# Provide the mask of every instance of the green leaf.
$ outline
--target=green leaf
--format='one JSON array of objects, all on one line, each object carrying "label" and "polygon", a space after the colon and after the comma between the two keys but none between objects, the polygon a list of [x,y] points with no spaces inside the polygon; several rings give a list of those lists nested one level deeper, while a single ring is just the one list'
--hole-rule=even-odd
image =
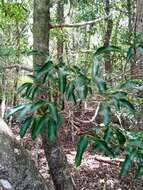
[{"label": "green leaf", "polygon": [[113,134],[111,127],[108,126],[105,131],[104,133],[104,137],[103,138],[106,143],[107,143],[112,139],[110,138],[114,135]]},{"label": "green leaf", "polygon": [[39,89],[39,87],[37,86],[35,86],[32,91],[31,94],[32,100],[36,98],[35,97],[38,95]]},{"label": "green leaf", "polygon": [[11,111],[7,112],[5,117],[8,118],[21,110],[24,109],[26,104],[22,104],[24,105],[20,105],[15,107],[9,110]]},{"label": "green leaf", "polygon": [[86,82],[87,84],[86,79],[86,77],[82,77],[84,76],[80,77],[82,76],[79,77],[77,78],[75,86],[75,89],[79,98],[82,100],[84,100],[87,96],[88,92],[88,88]]},{"label": "green leaf", "polygon": [[60,128],[64,123],[64,118],[60,113],[58,116],[57,128]]},{"label": "green leaf", "polygon": [[56,122],[52,119],[49,119],[48,124],[48,137],[49,141],[54,142],[56,140],[57,136],[57,126]]},{"label": "green leaf", "polygon": [[65,106],[65,100],[64,96],[61,96],[60,99],[61,110],[64,110]]},{"label": "green leaf", "polygon": [[100,66],[99,61],[95,56],[93,63],[92,73],[93,77],[94,78],[98,76],[99,68]]},{"label": "green leaf", "polygon": [[143,160],[141,159],[138,165],[137,171],[136,172],[135,179],[137,179],[141,177],[142,175],[143,177]]},{"label": "green leaf", "polygon": [[49,103],[43,100],[39,100],[39,101],[33,104],[32,107],[32,111],[35,111],[44,106]]},{"label": "green leaf", "polygon": [[131,166],[133,161],[136,159],[137,155],[138,149],[131,149],[128,154],[127,154],[125,159],[121,166],[120,175],[121,176],[125,176],[129,170]]},{"label": "green leaf", "polygon": [[44,56],[44,57],[48,56],[47,52],[38,50],[32,50],[28,52],[27,55],[29,56],[33,55],[31,56]]},{"label": "green leaf", "polygon": [[121,166],[120,175],[121,176],[125,176],[129,170],[132,164],[132,160],[131,160],[129,155],[127,155],[124,161]]},{"label": "green leaf", "polygon": [[127,55],[127,61],[129,61],[133,58],[134,54],[134,49],[130,47],[128,50]]},{"label": "green leaf", "polygon": [[99,140],[101,139],[94,138],[94,141],[95,145],[103,151],[105,152],[103,153],[105,153],[109,156],[114,157],[114,152],[113,154],[112,148],[110,148],[104,140]]},{"label": "green leaf", "polygon": [[83,136],[81,137],[80,138],[80,139],[77,145],[77,151],[75,161],[77,167],[80,166],[83,154],[85,151],[88,145],[88,140],[87,136]]},{"label": "green leaf", "polygon": [[69,100],[72,95],[73,95],[75,87],[74,82],[71,82],[66,88],[66,92],[67,100]]},{"label": "green leaf", "polygon": [[133,104],[132,104],[127,100],[122,98],[121,100],[120,98],[120,104],[125,107],[131,112],[135,112],[135,108],[134,108]]},{"label": "green leaf", "polygon": [[106,46],[98,48],[94,55],[96,55],[96,56],[104,53],[115,52],[121,52],[121,48],[118,47],[113,45],[109,45],[109,46],[106,47]]},{"label": "green leaf", "polygon": [[58,73],[59,75],[59,90],[63,93],[65,92],[67,81],[67,77],[66,79],[67,76],[64,70],[62,69],[64,68],[60,68]]},{"label": "green leaf", "polygon": [[47,73],[52,70],[50,69],[53,69],[53,62],[49,60],[50,61],[45,62],[45,63],[38,72],[37,78],[38,76],[38,78]]},{"label": "green leaf", "polygon": [[114,97],[112,98],[114,103],[114,104],[117,111],[120,111],[120,99]]},{"label": "green leaf", "polygon": [[32,111],[31,109],[32,105],[31,103],[27,103],[29,104],[25,104],[24,108],[19,112],[17,119],[18,120],[20,121],[24,119],[25,115]]},{"label": "green leaf", "polygon": [[33,118],[33,116],[30,117],[26,119],[26,120],[21,127],[20,132],[20,136],[22,139],[25,135],[27,131],[31,125]]},{"label": "green leaf", "polygon": [[50,104],[49,102],[48,107],[53,119],[56,121],[54,122],[58,122],[58,112],[57,107],[55,102],[51,103]]},{"label": "green leaf", "polygon": [[113,128],[114,131],[118,140],[120,145],[124,145],[126,141],[126,137],[125,136],[121,130],[117,128]]},{"label": "green leaf", "polygon": [[111,92],[111,96],[116,98],[117,99],[125,97],[128,95],[126,92],[121,91],[117,91],[112,93]]},{"label": "green leaf", "polygon": [[41,133],[44,128],[45,126],[46,128],[46,124],[48,127],[48,116],[46,115],[42,116],[37,122],[36,124],[35,122],[36,125],[32,127],[32,132],[31,136],[32,134],[32,139],[35,140],[40,133],[41,135]]},{"label": "green leaf", "polygon": [[120,88],[131,89],[135,88],[136,87],[142,83],[136,80],[128,80],[128,81],[121,84],[120,87]]},{"label": "green leaf", "polygon": [[111,121],[111,112],[110,108],[107,103],[103,103],[105,102],[101,103],[100,110],[103,117],[103,121],[105,126],[107,126]]},{"label": "green leaf", "polygon": [[95,81],[96,83],[100,94],[102,94],[106,92],[107,88],[106,82],[104,80],[97,77],[96,76]]},{"label": "green leaf", "polygon": [[18,88],[17,92],[18,90],[18,93],[20,93],[24,90],[28,90],[26,89],[30,87],[34,84],[30,82],[27,82],[23,84]]}]

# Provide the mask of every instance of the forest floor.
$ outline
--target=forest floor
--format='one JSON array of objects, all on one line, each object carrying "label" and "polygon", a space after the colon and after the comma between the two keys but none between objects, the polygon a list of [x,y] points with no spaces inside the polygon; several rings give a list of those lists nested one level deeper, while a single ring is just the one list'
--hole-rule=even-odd
[{"label": "forest floor", "polygon": [[[81,166],[78,168],[75,167],[75,156],[76,152],[75,147],[72,142],[70,137],[68,141],[66,138],[66,143],[62,142],[64,152],[65,152],[70,167],[69,168],[74,179],[77,187],[77,190],[143,190],[143,179],[135,180],[134,177],[135,170],[134,167],[126,177],[119,177],[119,171],[120,167],[121,159],[119,159],[115,161],[111,160],[107,157],[102,156],[104,155],[92,155],[89,150],[85,152],[82,162]],[[31,140],[30,134],[29,134],[21,140],[18,134],[19,130],[19,125],[15,124],[14,124],[13,128],[12,126],[13,131],[17,138],[26,149],[31,153],[33,158],[36,163],[39,170],[42,175],[46,180],[50,180],[50,177],[47,163],[45,157],[40,138],[36,139],[38,140],[33,142]]]}]

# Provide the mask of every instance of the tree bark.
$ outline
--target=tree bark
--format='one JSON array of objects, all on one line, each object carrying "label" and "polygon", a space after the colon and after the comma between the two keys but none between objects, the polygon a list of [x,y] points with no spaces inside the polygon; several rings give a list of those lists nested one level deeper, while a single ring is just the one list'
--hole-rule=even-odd
[{"label": "tree bark", "polygon": [[[57,39],[57,59],[59,63],[63,61],[63,49],[64,51],[63,47],[64,45],[63,40],[63,36],[59,36]],[[63,2],[59,1],[57,7],[57,20],[59,24],[65,23],[64,22],[64,6]]]},{"label": "tree bark", "polygon": [[[131,74],[132,78],[138,79],[142,79],[143,77],[143,55],[141,51],[140,52],[140,48],[136,48],[138,49],[135,49],[135,59],[131,66]],[[137,0],[136,16],[136,20],[135,33],[136,33],[135,35],[138,39],[140,43],[143,43],[143,0]]]},{"label": "tree bark", "polygon": [[[113,22],[111,17],[110,16],[107,20],[107,28],[105,36],[104,46],[106,47],[109,46],[112,33],[113,26]],[[113,72],[112,71],[111,53],[110,55],[110,53],[109,53],[105,55],[105,71],[109,73]],[[110,2],[109,0],[105,0],[105,11],[108,16],[110,13]]]},{"label": "tree bark", "polygon": [[[48,163],[51,176],[56,190],[74,190],[75,188],[72,178],[68,169],[68,164],[66,158],[64,154],[61,150],[60,144],[56,142],[57,143],[52,143],[48,142],[47,135],[48,133],[47,128],[45,125],[45,129],[42,134],[42,140],[46,158]],[[37,50],[43,51],[49,53],[49,49],[50,31],[50,0],[34,0],[34,20],[33,31],[34,45],[34,49]],[[36,56],[32,59],[34,59],[34,66],[38,65],[41,66],[45,60],[45,57]],[[49,99],[50,101],[50,97],[48,97]]]},{"label": "tree bark", "polygon": [[47,184],[39,173],[35,165],[34,161],[32,161],[30,156],[26,150],[18,143],[10,129],[2,119],[0,117],[0,187],[11,190],[52,190],[54,189],[52,185],[51,184]]}]

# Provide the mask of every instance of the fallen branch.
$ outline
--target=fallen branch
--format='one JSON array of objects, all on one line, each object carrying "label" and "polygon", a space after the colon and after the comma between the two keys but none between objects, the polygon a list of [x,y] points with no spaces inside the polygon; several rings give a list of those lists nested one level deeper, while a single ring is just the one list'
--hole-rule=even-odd
[{"label": "fallen branch", "polygon": [[30,68],[24,66],[18,65],[10,65],[12,66],[8,66],[0,67],[0,71],[8,69],[16,69],[14,68],[18,69],[23,70],[30,72],[34,71]]},{"label": "fallen branch", "polygon": [[107,157],[100,156],[96,156],[95,158],[94,156],[94,160],[96,160],[96,161],[105,163],[114,165],[119,166],[120,166],[120,164],[125,160],[123,159],[111,159]]},{"label": "fallen branch", "polygon": [[52,24],[50,25],[50,29],[57,28],[64,28],[64,27],[68,28],[75,27],[76,28],[89,25],[95,24],[103,20],[107,19],[112,15],[108,15],[103,17],[90,21],[78,23],[68,24],[65,23],[61,24]]}]

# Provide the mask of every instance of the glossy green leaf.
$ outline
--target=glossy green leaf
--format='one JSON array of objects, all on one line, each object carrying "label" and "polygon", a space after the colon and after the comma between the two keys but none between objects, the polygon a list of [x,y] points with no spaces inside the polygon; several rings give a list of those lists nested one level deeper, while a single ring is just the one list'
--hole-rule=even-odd
[{"label": "glossy green leaf", "polygon": [[113,135],[113,133],[111,127],[108,126],[105,131],[104,134],[104,138],[103,136],[104,141],[108,143],[111,139]]},{"label": "glossy green leaf", "polygon": [[49,102],[48,107],[53,119],[56,121],[54,122],[58,122],[58,112],[56,104],[53,102],[54,103],[50,103]]},{"label": "glossy green leaf", "polygon": [[57,125],[55,121],[51,119],[49,119],[48,124],[48,137],[49,141],[54,142],[56,140],[57,136]]},{"label": "glossy green leaf", "polygon": [[109,147],[107,143],[103,140],[102,140],[95,138],[94,137],[94,141],[95,147],[98,147],[100,149],[109,156],[112,157],[114,157],[114,151],[113,153],[112,148]]},{"label": "glossy green leaf", "polygon": [[132,164],[132,160],[131,160],[129,155],[127,155],[124,161],[121,166],[120,175],[121,176],[125,176],[129,170]]},{"label": "glossy green leaf", "polygon": [[23,84],[18,88],[17,92],[18,90],[18,93],[20,93],[33,85],[33,83],[29,82],[27,82]]},{"label": "glossy green leaf", "polygon": [[112,93],[111,92],[111,96],[116,98],[117,99],[125,97],[128,95],[126,92],[121,91],[117,91]]},{"label": "glossy green leaf", "polygon": [[57,128],[60,128],[64,123],[64,119],[63,115],[59,114],[58,113],[58,117]]},{"label": "glossy green leaf", "polygon": [[135,109],[132,103],[131,103],[127,100],[122,98],[121,100],[120,98],[120,104],[125,107],[131,112],[135,112]]},{"label": "glossy green leaf", "polygon": [[96,76],[95,81],[96,83],[100,94],[102,94],[106,92],[107,88],[106,82],[104,80],[97,77]]},{"label": "glossy green leaf", "polygon": [[108,103],[103,102],[102,104],[101,102],[100,110],[103,117],[103,122],[106,127],[111,121],[111,112],[110,107],[106,104]]},{"label": "glossy green leaf", "polygon": [[53,70],[53,62],[49,60],[49,61],[46,62],[41,68],[38,72],[37,77],[40,77],[45,74],[49,72],[49,70],[50,72],[52,68]]},{"label": "glossy green leaf", "polygon": [[35,126],[32,127],[32,131],[31,135],[33,140],[35,140],[40,133],[41,135],[41,133],[44,128],[44,127],[48,126],[48,117],[49,116],[45,115],[43,116],[39,119],[35,125]]},{"label": "glossy green leaf", "polygon": [[136,80],[128,80],[128,81],[121,84],[120,87],[120,88],[131,89],[136,87],[142,83]]},{"label": "glossy green leaf", "polygon": [[88,92],[88,88],[86,82],[86,78],[85,77],[81,77],[81,76],[77,78],[75,85],[75,89],[79,98],[82,100],[84,100],[87,96]]},{"label": "glossy green leaf", "polygon": [[120,145],[124,145],[126,141],[126,138],[122,131],[119,129],[114,127],[113,129],[115,133]]},{"label": "glossy green leaf", "polygon": [[138,165],[137,171],[136,172],[135,179],[137,179],[143,176],[143,161],[141,159]]},{"label": "glossy green leaf", "polygon": [[29,56],[33,55],[31,56],[46,56],[44,57],[48,56],[47,52],[38,50],[32,50],[28,52],[27,55]]},{"label": "glossy green leaf", "polygon": [[8,118],[21,110],[24,109],[26,104],[22,104],[24,105],[20,105],[15,107],[11,109],[9,109],[11,110],[7,112],[5,116],[7,118]]},{"label": "glossy green leaf", "polygon": [[80,166],[83,154],[85,151],[88,145],[88,140],[87,136],[83,136],[81,137],[80,138],[80,139],[77,145],[77,151],[75,161],[77,167]]},{"label": "glossy green leaf", "polygon": [[66,93],[67,99],[69,100],[72,95],[73,95],[75,87],[74,82],[72,82],[67,86]]},{"label": "glossy green leaf", "polygon": [[30,127],[33,119],[33,116],[32,116],[28,118],[27,118],[25,122],[23,124],[20,129],[20,136],[22,139],[25,135],[27,131]]},{"label": "glossy green leaf", "polygon": [[92,73],[93,77],[94,78],[98,76],[99,69],[100,65],[99,61],[95,56],[93,63]]},{"label": "glossy green leaf", "polygon": [[120,99],[114,97],[112,98],[114,103],[114,104],[117,111],[120,111]]},{"label": "glossy green leaf", "polygon": [[23,120],[25,116],[29,114],[32,110],[31,111],[32,105],[30,102],[29,104],[25,104],[24,108],[21,110],[20,111],[18,115],[17,120],[21,121],[22,120]]},{"label": "glossy green leaf", "polygon": [[135,149],[131,149],[131,152],[130,150],[128,154],[127,154],[125,159],[121,166],[120,175],[121,176],[125,176],[129,170],[131,166],[133,161],[135,160],[137,156],[137,151],[139,150]]},{"label": "glossy green leaf", "polygon": [[39,109],[40,108],[41,108],[47,104],[49,104],[47,102],[43,100],[39,100],[39,101],[33,104],[32,107],[32,111],[35,111]]},{"label": "glossy green leaf", "polygon": [[127,55],[127,61],[130,61],[134,56],[134,49],[130,47],[128,50]]},{"label": "glossy green leaf", "polygon": [[121,48],[118,47],[113,45],[109,45],[109,46],[106,47],[106,46],[98,48],[94,55],[96,55],[96,56],[104,53],[115,52],[121,52]]},{"label": "glossy green leaf", "polygon": [[63,69],[61,67],[59,70],[59,74],[58,72],[59,76],[59,89],[63,94],[65,92],[67,81],[67,75]]}]

